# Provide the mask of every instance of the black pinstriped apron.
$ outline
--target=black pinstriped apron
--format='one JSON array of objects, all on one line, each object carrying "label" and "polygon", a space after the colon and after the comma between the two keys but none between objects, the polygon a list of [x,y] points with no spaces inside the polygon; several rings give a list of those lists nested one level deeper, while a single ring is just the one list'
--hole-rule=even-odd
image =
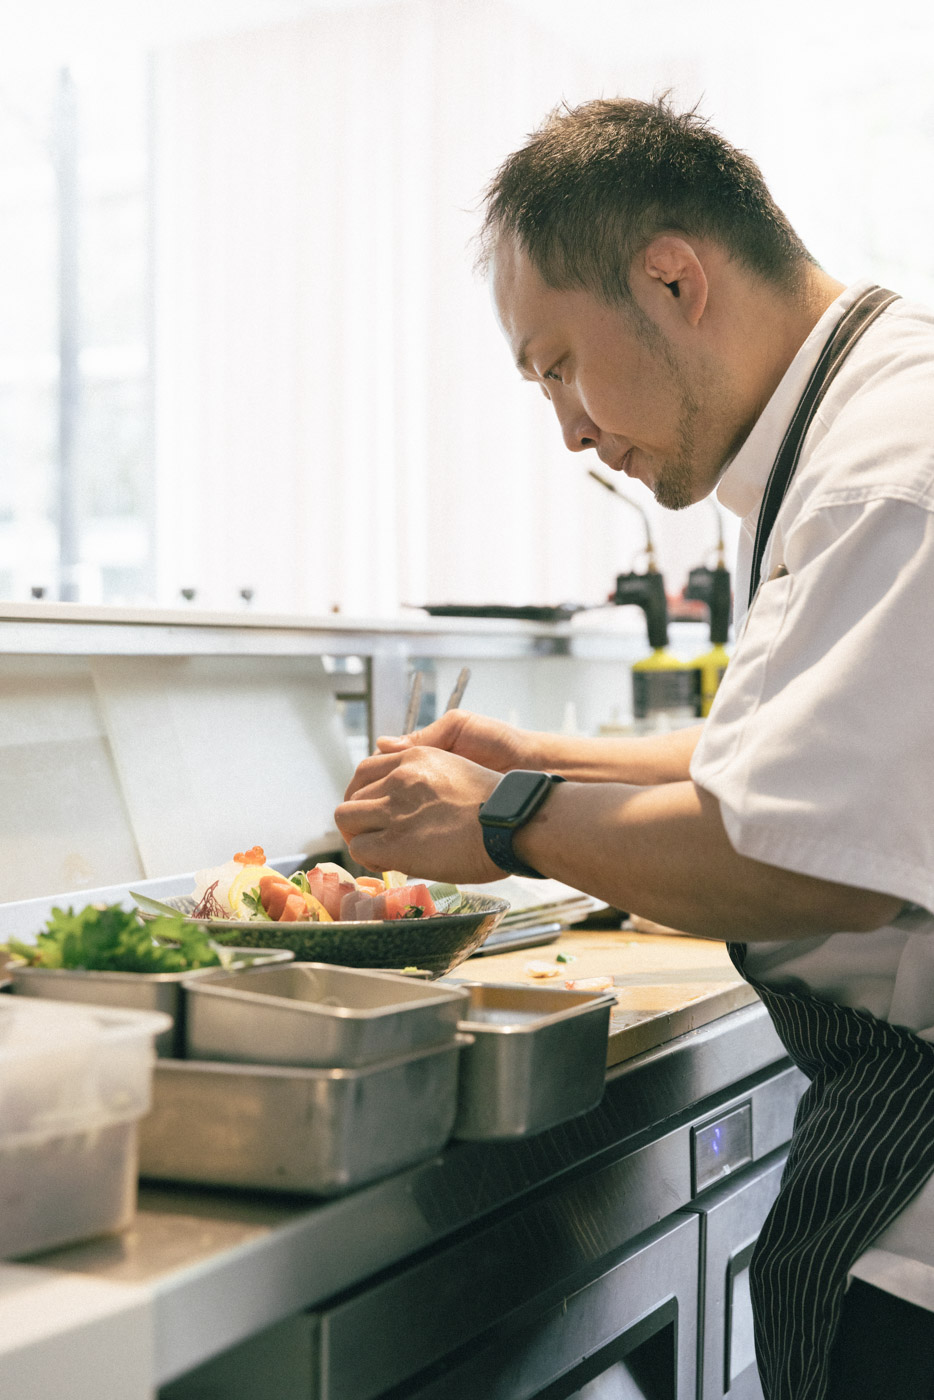
[{"label": "black pinstriped apron", "polygon": [[[760,995],[791,1058],[811,1081],[799,1105],[791,1147],[778,1196],[761,1232],[750,1270],[759,1369],[766,1400],[824,1400],[829,1356],[840,1316],[848,1271],[859,1256],[902,1210],[934,1171],[934,1047],[907,1030],[809,994],[774,991],[745,973],[746,944],[730,944],[729,951],[736,968]],[[874,286],[851,308],[827,343],[796,410],[770,475],[758,522],[750,588],[754,597],[766,544],[799,455],[804,434],[837,368],[858,337],[896,296]]]}]

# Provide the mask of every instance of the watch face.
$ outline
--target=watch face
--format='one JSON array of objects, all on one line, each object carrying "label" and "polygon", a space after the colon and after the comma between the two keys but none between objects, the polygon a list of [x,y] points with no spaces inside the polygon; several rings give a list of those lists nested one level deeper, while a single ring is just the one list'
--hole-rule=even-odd
[{"label": "watch face", "polygon": [[505,775],[480,810],[480,818],[482,822],[512,827],[521,825],[535,810],[553,783],[548,774],[537,771],[517,770]]}]

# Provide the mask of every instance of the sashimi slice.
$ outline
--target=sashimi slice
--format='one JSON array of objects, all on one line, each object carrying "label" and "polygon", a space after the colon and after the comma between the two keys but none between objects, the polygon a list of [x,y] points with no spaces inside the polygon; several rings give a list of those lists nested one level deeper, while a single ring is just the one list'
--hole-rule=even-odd
[{"label": "sashimi slice", "polygon": [[404,887],[409,896],[408,905],[422,908],[422,917],[433,917],[438,911],[430,892],[424,882]]},{"label": "sashimi slice", "polygon": [[317,866],[306,873],[311,893],[325,908],[332,919],[340,918],[341,901],[346,894],[356,891],[356,885],[351,876],[341,877],[337,870],[323,870]]},{"label": "sashimi slice", "polygon": [[366,893],[356,889],[346,893],[342,898],[340,910],[340,920],[346,922],[354,921],[360,917],[366,917],[365,914],[358,915],[356,911],[360,908],[365,908],[371,897]]},{"label": "sashimi slice", "polygon": [[305,902],[306,908],[305,918],[312,921],[323,922],[332,922],[332,917],[322,903],[310,893],[305,892],[301,895]]},{"label": "sashimi slice", "polygon": [[298,894],[297,888],[280,875],[262,877],[259,882],[260,899],[266,912],[273,921],[280,921],[287,902],[292,895]]},{"label": "sashimi slice", "polygon": [[306,904],[304,895],[293,886],[293,893],[287,896],[279,918],[279,922],[305,921],[308,917],[308,908]]},{"label": "sashimi slice", "polygon": [[[411,917],[428,917],[436,913],[436,909],[425,884],[398,887],[387,892],[385,918],[389,920]],[[408,911],[418,908],[422,912],[416,915]]]},{"label": "sashimi slice", "polygon": [[333,862],[320,862],[314,868],[324,873],[332,873],[338,875],[340,883],[346,883],[350,884],[355,883],[354,878],[346,869],[337,863]]},{"label": "sashimi slice", "polygon": [[388,891],[386,897],[386,906],[385,919],[390,920],[400,919],[404,917],[407,908],[411,902],[408,896],[408,886],[401,886]]},{"label": "sashimi slice", "polygon": [[347,921],[380,920],[385,919],[385,892],[372,896],[362,891],[357,891],[344,896],[341,907],[341,919]]}]

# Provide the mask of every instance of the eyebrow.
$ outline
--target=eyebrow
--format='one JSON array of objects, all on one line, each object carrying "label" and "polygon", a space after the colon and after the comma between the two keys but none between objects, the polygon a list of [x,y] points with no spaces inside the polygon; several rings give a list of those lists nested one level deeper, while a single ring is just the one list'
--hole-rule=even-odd
[{"label": "eyebrow", "polygon": [[531,368],[527,360],[527,354],[528,348],[533,338],[531,335],[527,335],[521,342],[515,362],[517,368],[520,372],[527,373],[531,373]]}]

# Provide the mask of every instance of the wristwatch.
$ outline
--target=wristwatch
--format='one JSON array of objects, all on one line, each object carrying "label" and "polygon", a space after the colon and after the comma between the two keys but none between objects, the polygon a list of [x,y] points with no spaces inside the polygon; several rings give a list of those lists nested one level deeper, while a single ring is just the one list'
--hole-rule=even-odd
[{"label": "wristwatch", "polygon": [[492,861],[507,873],[536,878],[544,878],[540,873],[520,859],[513,849],[513,836],[541,807],[555,784],[565,781],[560,776],[537,771],[514,770],[505,774],[491,795],[479,808],[479,818],[482,828],[485,848]]}]

